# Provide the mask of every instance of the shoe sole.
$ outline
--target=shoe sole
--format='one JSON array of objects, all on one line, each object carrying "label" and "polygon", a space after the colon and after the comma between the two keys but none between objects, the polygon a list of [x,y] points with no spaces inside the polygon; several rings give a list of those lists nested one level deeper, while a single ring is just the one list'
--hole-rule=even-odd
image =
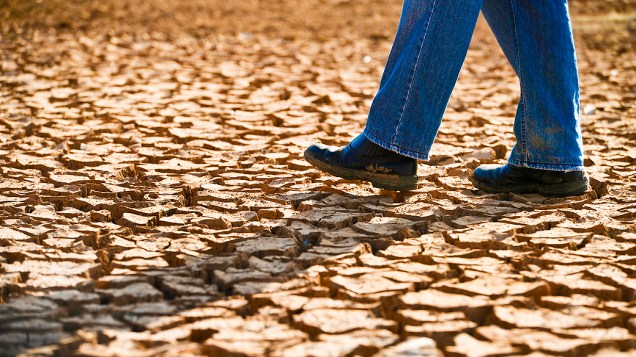
[{"label": "shoe sole", "polygon": [[530,193],[537,193],[544,196],[555,197],[577,196],[582,194],[589,190],[589,181],[586,179],[567,182],[559,184],[524,183],[502,186],[484,182],[472,177],[471,180],[474,186],[480,190],[490,193],[515,193],[519,194]]},{"label": "shoe sole", "polygon": [[396,191],[403,191],[417,189],[418,176],[405,176],[385,174],[374,173],[364,170],[345,168],[325,163],[315,156],[311,152],[305,151],[304,156],[305,160],[313,166],[332,175],[349,180],[360,180],[370,182],[374,187],[384,189]]}]

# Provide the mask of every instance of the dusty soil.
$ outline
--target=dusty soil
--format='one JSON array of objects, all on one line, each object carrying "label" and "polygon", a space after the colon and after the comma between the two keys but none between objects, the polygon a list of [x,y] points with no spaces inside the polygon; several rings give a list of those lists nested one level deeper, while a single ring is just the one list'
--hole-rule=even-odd
[{"label": "dusty soil", "polygon": [[552,199],[536,195],[482,194],[467,181],[472,169],[482,163],[502,163],[514,142],[512,125],[519,85],[484,22],[480,22],[430,161],[419,163],[420,189],[402,195],[378,190],[366,184],[341,180],[312,169],[300,156],[309,143],[344,144],[361,131],[387,55],[400,10],[400,1],[294,0],[263,1],[0,1],[1,35],[0,130],[0,355],[125,356],[404,356],[408,354],[435,356],[564,355],[628,356],[636,354],[636,22],[634,1],[578,1],[572,3],[581,70],[584,140],[593,189],[580,197]]}]

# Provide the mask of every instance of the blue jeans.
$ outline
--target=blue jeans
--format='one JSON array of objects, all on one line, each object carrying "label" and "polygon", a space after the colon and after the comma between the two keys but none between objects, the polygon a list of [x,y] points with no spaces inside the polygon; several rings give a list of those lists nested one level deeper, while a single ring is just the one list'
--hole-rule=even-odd
[{"label": "blue jeans", "polygon": [[583,154],[580,124],[579,89],[576,56],[566,0],[405,0],[398,31],[381,82],[380,88],[372,104],[364,133],[368,139],[385,148],[410,157],[426,160],[437,133],[446,107],[464,61],[480,10],[493,31],[504,53],[520,79],[521,94],[513,129],[517,140],[508,162],[517,166],[559,171],[583,170]]}]

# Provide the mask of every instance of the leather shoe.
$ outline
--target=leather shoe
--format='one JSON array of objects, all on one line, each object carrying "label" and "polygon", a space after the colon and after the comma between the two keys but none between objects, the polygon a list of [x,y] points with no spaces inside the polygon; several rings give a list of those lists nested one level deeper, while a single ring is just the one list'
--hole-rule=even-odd
[{"label": "leather shoe", "polygon": [[474,186],[483,191],[491,193],[537,193],[547,196],[556,196],[560,197],[580,195],[589,190],[589,180],[585,171],[557,171],[536,169],[516,166],[508,164],[503,166],[491,165],[483,165],[474,170],[471,180]]},{"label": "leather shoe", "polygon": [[383,148],[367,139],[364,134],[360,134],[345,147],[340,148],[316,143],[305,150],[304,157],[313,166],[325,172],[345,179],[370,181],[374,187],[397,191],[417,189],[417,160],[404,156]]}]

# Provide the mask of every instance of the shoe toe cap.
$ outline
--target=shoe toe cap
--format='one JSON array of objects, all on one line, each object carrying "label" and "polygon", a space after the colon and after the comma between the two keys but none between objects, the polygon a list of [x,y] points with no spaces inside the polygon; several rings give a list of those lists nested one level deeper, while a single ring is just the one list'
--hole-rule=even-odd
[{"label": "shoe toe cap", "polygon": [[316,143],[309,146],[306,150],[307,151],[316,154],[332,153],[342,151],[342,148],[338,147],[325,145],[320,143]]},{"label": "shoe toe cap", "polygon": [[306,149],[305,154],[306,155],[310,155],[314,157],[323,157],[328,152],[328,148],[325,145],[321,144],[313,144]]},{"label": "shoe toe cap", "polygon": [[491,181],[492,179],[493,174],[495,170],[498,166],[496,165],[484,165],[477,167],[473,172],[473,179],[476,179],[482,181]]},{"label": "shoe toe cap", "polygon": [[306,150],[306,152],[314,153],[315,154],[319,154],[325,150],[326,148],[326,146],[322,144],[312,144],[314,145],[310,145]]},{"label": "shoe toe cap", "polygon": [[336,160],[339,152],[340,152],[339,148],[322,144],[313,144],[307,148],[305,152],[305,156],[309,156],[313,158],[321,161],[330,162]]}]

